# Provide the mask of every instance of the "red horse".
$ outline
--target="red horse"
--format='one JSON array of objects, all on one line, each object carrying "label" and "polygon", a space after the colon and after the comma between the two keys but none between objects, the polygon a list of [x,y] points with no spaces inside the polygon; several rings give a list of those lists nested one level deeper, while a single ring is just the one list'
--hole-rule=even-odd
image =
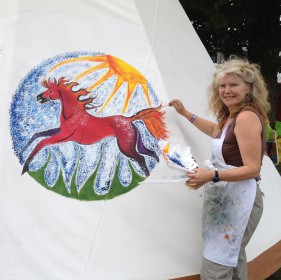
[{"label": "red horse", "polygon": [[[47,90],[37,96],[37,102],[42,103],[54,100],[60,100],[61,104],[60,127],[37,133],[32,137],[22,150],[21,155],[34,140],[40,137],[49,137],[40,141],[29,155],[24,164],[22,174],[29,170],[29,164],[38,152],[48,145],[56,144],[70,141],[74,141],[78,143],[87,145],[95,143],[107,137],[116,137],[119,149],[125,155],[131,159],[135,160],[140,166],[146,176],[149,176],[149,170],[146,165],[144,155],[150,156],[159,161],[157,154],[153,151],[146,148],[142,140],[141,135],[134,123],[135,120],[142,120],[153,137],[160,139],[167,139],[167,131],[163,119],[164,113],[160,111],[161,107],[144,109],[130,117],[126,117],[121,115],[116,115],[104,117],[96,117],[88,113],[87,109],[92,103],[95,97],[91,98],[86,97],[89,93],[86,89],[81,89],[75,92],[72,88],[79,84],[75,82],[70,82],[63,77],[58,80],[45,80],[41,83]],[[81,101],[80,96],[85,96]]]}]

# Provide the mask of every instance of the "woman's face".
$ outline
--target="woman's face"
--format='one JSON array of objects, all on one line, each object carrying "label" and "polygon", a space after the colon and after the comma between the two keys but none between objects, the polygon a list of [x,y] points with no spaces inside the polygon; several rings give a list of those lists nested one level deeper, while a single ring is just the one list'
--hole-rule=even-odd
[{"label": "woman's face", "polygon": [[244,82],[241,78],[236,75],[232,74],[226,74],[225,76],[219,79],[218,87],[219,93],[219,95],[223,103],[228,107],[230,112],[233,111],[245,100],[246,94],[250,93],[251,89],[251,85]]}]

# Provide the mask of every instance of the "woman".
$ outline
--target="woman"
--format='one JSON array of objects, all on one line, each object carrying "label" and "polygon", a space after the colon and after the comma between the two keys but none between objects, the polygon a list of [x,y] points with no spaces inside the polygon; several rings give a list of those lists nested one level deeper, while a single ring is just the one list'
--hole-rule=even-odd
[{"label": "woman", "polygon": [[173,106],[177,112],[186,118],[197,128],[212,138],[212,156],[207,168],[201,168],[195,169],[193,174],[188,173],[186,184],[192,188],[197,189],[204,185],[205,189],[203,209],[203,259],[201,273],[201,280],[222,279],[247,279],[247,263],[245,248],[257,226],[262,214],[263,205],[261,192],[258,186],[260,169],[265,148],[265,130],[264,126],[270,106],[267,100],[268,92],[258,66],[247,61],[235,58],[218,65],[209,89],[210,96],[209,105],[217,120],[217,124],[199,117],[186,110],[182,103],[176,99],[170,101],[168,106]]}]

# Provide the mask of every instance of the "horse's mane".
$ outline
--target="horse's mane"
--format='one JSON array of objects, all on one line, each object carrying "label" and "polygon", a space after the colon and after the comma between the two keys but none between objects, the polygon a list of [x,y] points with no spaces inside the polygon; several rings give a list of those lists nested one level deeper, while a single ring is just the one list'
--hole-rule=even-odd
[{"label": "horse's mane", "polygon": [[[71,94],[75,94],[76,96],[77,101],[78,101],[83,105],[85,109],[93,108],[95,107],[92,103],[95,98],[96,97],[89,97],[85,99],[80,99],[81,96],[87,96],[90,92],[85,89],[82,88],[75,91],[73,89],[74,86],[79,86],[79,83],[75,82],[70,82],[67,78],[63,77],[60,77],[57,81],[56,78],[50,79],[52,78],[48,78],[48,80],[44,79],[41,84],[46,88],[49,89],[55,88],[60,89],[66,90]],[[86,108],[86,105],[91,105],[87,107],[89,108]]]}]

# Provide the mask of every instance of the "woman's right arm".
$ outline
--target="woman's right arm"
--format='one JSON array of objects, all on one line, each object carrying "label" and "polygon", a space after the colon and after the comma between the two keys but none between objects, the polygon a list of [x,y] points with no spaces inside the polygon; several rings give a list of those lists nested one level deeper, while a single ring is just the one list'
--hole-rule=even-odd
[{"label": "woman's right arm", "polygon": [[199,117],[198,117],[187,110],[185,108],[183,104],[180,100],[174,99],[170,101],[168,105],[174,107],[177,112],[188,120],[194,125],[201,131],[211,137],[215,137],[219,130],[219,129],[218,125],[214,123]]}]

